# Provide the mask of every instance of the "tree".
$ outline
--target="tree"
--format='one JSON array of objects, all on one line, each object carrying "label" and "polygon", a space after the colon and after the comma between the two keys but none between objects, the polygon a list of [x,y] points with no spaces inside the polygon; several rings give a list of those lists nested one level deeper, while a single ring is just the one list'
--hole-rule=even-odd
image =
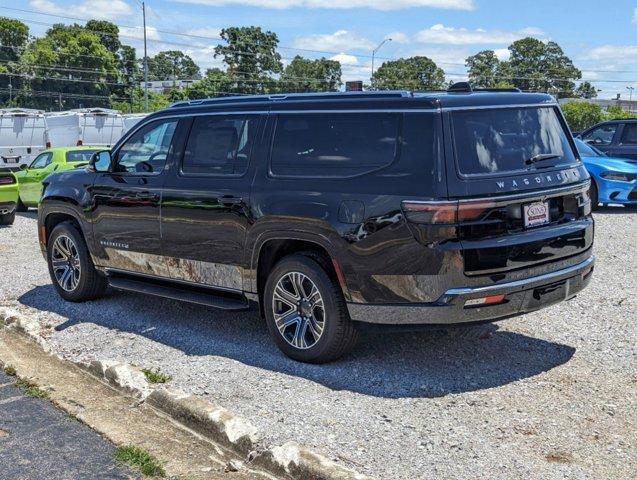
[{"label": "tree", "polygon": [[[138,86],[132,89],[129,100],[112,100],[111,104],[113,108],[123,112],[138,113],[145,112],[144,95],[144,89]],[[168,95],[161,93],[157,93],[148,91],[149,111],[156,111],[168,107],[172,102]]]},{"label": "tree", "polygon": [[468,69],[469,80],[473,87],[478,88],[509,88],[514,86],[512,82],[510,71],[510,65],[506,62],[501,62],[498,58],[493,50],[484,50],[466,59],[465,63]]},{"label": "tree", "polygon": [[122,46],[119,36],[119,28],[114,24],[108,21],[98,20],[90,20],[85,24],[85,29],[94,33],[100,38],[102,44],[113,54],[117,54]]},{"label": "tree", "polygon": [[598,90],[589,82],[585,81],[580,84],[575,91],[576,96],[582,98],[587,99],[591,99],[597,97]]},{"label": "tree", "polygon": [[208,69],[203,79],[194,83],[189,87],[185,89],[185,96],[189,99],[194,99],[209,98],[226,95],[230,90],[233,82],[223,70],[216,68]]},{"label": "tree", "polygon": [[221,32],[221,37],[227,44],[215,46],[215,58],[222,57],[228,68],[228,73],[235,81],[234,90],[238,93],[265,93],[273,82],[272,75],[281,73],[283,69],[280,55],[277,51],[278,41],[278,36],[270,31],[264,31],[259,27],[252,26],[250,27],[236,27],[224,28]]},{"label": "tree", "polygon": [[602,121],[606,118],[600,106],[592,103],[581,101],[570,101],[561,105],[562,110],[569,125],[572,131],[581,131]]},{"label": "tree", "polygon": [[297,55],[285,69],[280,78],[279,86],[282,91],[305,92],[311,92],[336,91],[341,85],[341,66],[338,61],[322,58],[315,60],[307,59]]},{"label": "tree", "polygon": [[635,114],[623,108],[619,105],[612,105],[607,107],[606,116],[606,120],[615,120],[628,119],[635,118]]},{"label": "tree", "polygon": [[528,37],[514,42],[509,46],[510,60],[506,62],[512,76],[511,80],[514,86],[522,90],[548,92],[560,97],[573,96],[575,85],[574,80],[581,79],[581,71],[574,66],[572,60],[564,54],[561,48],[557,43],[550,41],[545,43],[532,37]]},{"label": "tree", "polygon": [[[29,28],[23,23],[17,20],[4,17],[0,17],[0,105],[4,104],[9,102],[9,97],[14,98],[13,92],[23,87],[24,79],[19,76],[13,76],[10,74],[18,74],[20,70],[16,62],[18,61],[22,51],[27,46],[29,35]],[[11,90],[11,95],[9,92],[9,87]]]},{"label": "tree", "polygon": [[440,68],[430,59],[424,56],[416,56],[404,59],[402,58],[396,60],[384,62],[374,73],[372,79],[372,88],[377,90],[398,89],[403,89],[419,91],[426,90],[436,90],[443,89],[445,85],[444,71]]},{"label": "tree", "polygon": [[148,59],[149,80],[192,79],[200,75],[200,70],[191,57],[180,51],[174,50],[169,51],[163,51]]}]

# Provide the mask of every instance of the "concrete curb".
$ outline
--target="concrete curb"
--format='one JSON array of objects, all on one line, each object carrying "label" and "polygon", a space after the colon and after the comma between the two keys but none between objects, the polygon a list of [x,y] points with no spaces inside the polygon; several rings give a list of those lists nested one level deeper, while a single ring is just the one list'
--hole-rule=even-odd
[{"label": "concrete curb", "polygon": [[[105,383],[156,408],[180,424],[246,458],[246,462],[252,463],[268,470],[274,474],[301,480],[371,480],[371,478],[341,465],[294,442],[288,442],[279,446],[264,447],[262,436],[256,427],[246,420],[223,407],[176,389],[164,387],[155,388],[147,380],[141,369],[131,365],[109,360],[94,360],[89,363],[79,362],[71,362]],[[51,349],[41,334],[41,327],[37,319],[29,317],[10,307],[0,307],[0,327],[4,325],[24,335],[36,343],[47,352],[51,354]],[[57,354],[61,360],[68,361]]]}]

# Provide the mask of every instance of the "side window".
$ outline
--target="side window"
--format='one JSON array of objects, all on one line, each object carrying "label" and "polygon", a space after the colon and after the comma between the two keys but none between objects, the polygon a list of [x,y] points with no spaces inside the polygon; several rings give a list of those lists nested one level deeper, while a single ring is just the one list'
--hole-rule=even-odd
[{"label": "side window", "polygon": [[40,169],[44,168],[50,164],[52,160],[53,154],[51,153],[44,153],[36,157],[29,167],[29,169]]},{"label": "side window", "polygon": [[189,174],[242,175],[247,171],[250,153],[256,132],[258,117],[235,116],[211,115],[195,117],[186,146],[182,166],[182,173]]},{"label": "side window", "polygon": [[617,129],[618,124],[611,124],[609,125],[603,125],[591,131],[583,137],[583,138],[586,143],[590,143],[594,145],[610,145]]},{"label": "side window", "polygon": [[278,176],[346,177],[370,172],[389,165],[394,161],[401,115],[389,113],[340,113],[338,114],[282,114],[278,117],[272,150],[270,170],[273,175]]},{"label": "side window", "polygon": [[117,155],[117,166],[116,171],[122,172],[153,173],[158,173],[162,171],[166,162],[171,144],[172,138],[176,128],[178,120],[172,118],[171,120],[157,121],[149,124],[143,127],[132,135],[120,148]]},{"label": "side window", "polygon": [[622,133],[621,142],[623,144],[637,144],[637,123],[629,123],[624,125],[624,128]]}]

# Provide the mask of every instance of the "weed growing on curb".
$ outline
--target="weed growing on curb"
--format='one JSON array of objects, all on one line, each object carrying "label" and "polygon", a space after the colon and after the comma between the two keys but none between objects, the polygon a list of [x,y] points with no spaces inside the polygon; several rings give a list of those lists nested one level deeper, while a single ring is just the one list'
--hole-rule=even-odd
[{"label": "weed growing on curb", "polygon": [[18,379],[16,382],[16,386],[23,390],[24,394],[29,397],[36,398],[48,398],[48,393],[38,387],[38,385],[31,381],[24,379]]},{"label": "weed growing on curb", "polygon": [[149,383],[154,383],[152,384],[161,383],[165,383],[171,380],[172,378],[171,376],[161,372],[159,368],[154,368],[150,369],[142,369],[142,371],[146,377]]},{"label": "weed growing on curb", "polygon": [[16,376],[17,373],[14,367],[8,365],[4,367],[4,373],[9,376]]},{"label": "weed growing on curb", "polygon": [[119,461],[133,467],[137,467],[143,475],[154,477],[165,477],[165,472],[159,461],[148,452],[136,446],[121,446],[116,449],[115,458]]}]

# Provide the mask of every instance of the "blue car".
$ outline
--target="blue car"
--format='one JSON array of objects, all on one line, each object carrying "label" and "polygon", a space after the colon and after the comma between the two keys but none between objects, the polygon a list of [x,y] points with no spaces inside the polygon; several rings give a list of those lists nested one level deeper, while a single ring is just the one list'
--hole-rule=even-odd
[{"label": "blue car", "polygon": [[575,142],[583,162],[592,179],[591,194],[592,203],[595,208],[599,203],[606,204],[622,204],[628,207],[637,207],[637,160],[609,157],[594,147],[576,138]]}]

